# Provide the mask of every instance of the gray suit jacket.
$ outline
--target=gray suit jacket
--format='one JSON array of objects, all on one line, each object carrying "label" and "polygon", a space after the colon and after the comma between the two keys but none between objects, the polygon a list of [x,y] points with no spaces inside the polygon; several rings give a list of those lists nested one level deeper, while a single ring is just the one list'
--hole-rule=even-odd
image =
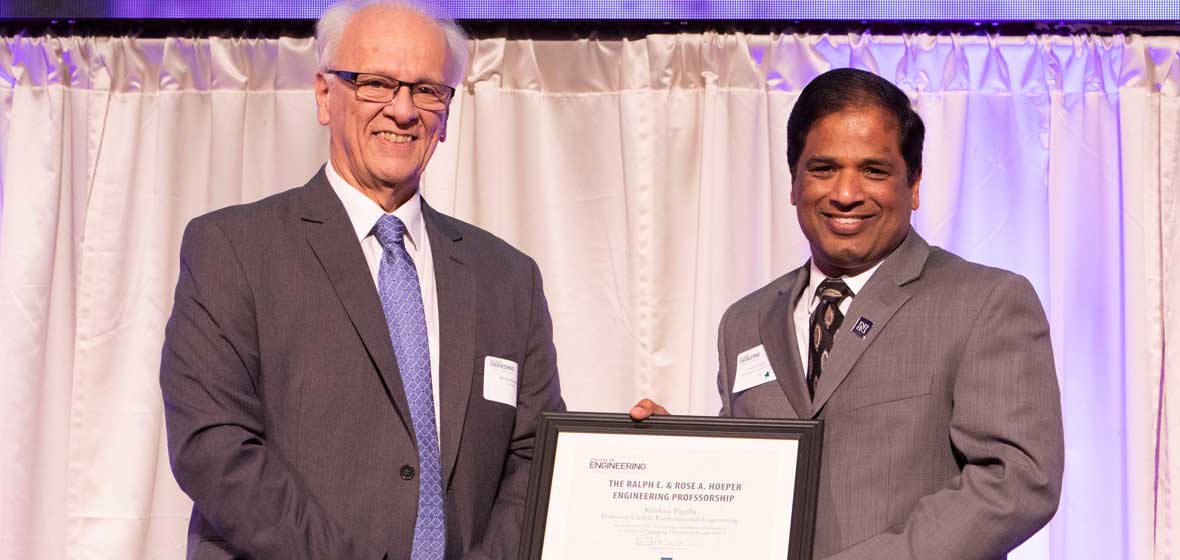
[{"label": "gray suit jacket", "polygon": [[[192,220],[183,237],[180,275],[162,354],[161,379],[172,468],[179,485],[194,500],[188,558],[408,558],[416,516],[418,458],[406,401],[378,294],[346,212],[321,171],[308,184],[254,203],[226,208]],[[447,518],[447,558],[516,558],[536,421],[540,410],[562,410],[549,313],[535,261],[486,232],[422,205],[433,254],[439,305],[441,454]],[[503,357],[519,364],[517,407],[483,399],[484,357]]]},{"label": "gray suit jacket", "polygon": [[[854,300],[836,337],[825,374],[819,380],[814,401],[808,396],[792,319],[794,304],[808,284],[809,268],[802,266],[732,305],[724,315],[719,335],[721,415],[742,417],[823,418],[825,424],[815,540],[815,557],[841,559],[980,559],[1001,557],[1049,521],[1058,505],[1063,465],[1062,420],[1047,322],[1034,290],[1023,276],[971,263],[941,249],[929,247],[912,229],[901,246],[888,257]],[[737,354],[762,343],[778,379],[735,394],[731,391]],[[861,317],[873,323],[863,338],[851,331]]]}]

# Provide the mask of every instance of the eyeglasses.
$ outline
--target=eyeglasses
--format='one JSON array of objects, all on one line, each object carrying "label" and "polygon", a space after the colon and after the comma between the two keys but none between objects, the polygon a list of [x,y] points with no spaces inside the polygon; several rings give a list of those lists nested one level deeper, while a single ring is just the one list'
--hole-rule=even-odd
[{"label": "eyeglasses", "polygon": [[384,75],[337,70],[327,70],[326,72],[337,76],[354,88],[359,99],[372,102],[385,103],[391,102],[402,86],[409,87],[412,104],[421,110],[438,111],[446,109],[455,92],[454,88],[440,84],[404,82]]}]

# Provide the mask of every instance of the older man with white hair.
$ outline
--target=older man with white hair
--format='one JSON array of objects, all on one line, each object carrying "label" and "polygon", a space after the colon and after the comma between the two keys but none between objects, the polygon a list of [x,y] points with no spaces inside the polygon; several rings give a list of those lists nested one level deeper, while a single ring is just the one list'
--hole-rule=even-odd
[{"label": "older man with white hair", "polygon": [[318,119],[331,130],[328,163],[305,185],[251,204],[229,207],[194,219],[185,230],[174,307],[166,332],[161,371],[170,456],[176,480],[194,502],[188,545],[188,558],[516,558],[536,420],[542,410],[562,410],[550,318],[536,262],[491,234],[430,209],[419,193],[420,177],[438,142],[445,140],[448,106],[463,75],[467,56],[465,34],[452,21],[410,1],[345,1],[328,8],[317,25],[316,46],[321,61],[315,89]]}]

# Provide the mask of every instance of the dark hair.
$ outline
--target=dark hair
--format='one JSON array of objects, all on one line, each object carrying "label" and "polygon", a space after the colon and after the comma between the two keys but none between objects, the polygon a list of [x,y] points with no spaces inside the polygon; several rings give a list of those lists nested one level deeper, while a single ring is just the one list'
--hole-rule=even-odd
[{"label": "dark hair", "polygon": [[909,99],[903,91],[880,76],[866,71],[849,68],[828,71],[815,78],[803,89],[790,114],[787,127],[787,154],[790,171],[793,178],[809,132],[820,119],[849,108],[866,107],[877,107],[894,116],[898,124],[898,134],[899,146],[906,165],[908,182],[912,184],[918,177],[922,167],[922,152],[925,128],[920,116],[913,110]]}]

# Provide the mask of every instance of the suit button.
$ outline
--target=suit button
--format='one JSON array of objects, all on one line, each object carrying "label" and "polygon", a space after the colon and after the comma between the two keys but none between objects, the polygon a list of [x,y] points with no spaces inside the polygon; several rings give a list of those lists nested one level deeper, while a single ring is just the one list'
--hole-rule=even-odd
[{"label": "suit button", "polygon": [[413,479],[415,472],[414,468],[409,465],[403,465],[400,469],[400,475],[402,479],[408,481]]}]

